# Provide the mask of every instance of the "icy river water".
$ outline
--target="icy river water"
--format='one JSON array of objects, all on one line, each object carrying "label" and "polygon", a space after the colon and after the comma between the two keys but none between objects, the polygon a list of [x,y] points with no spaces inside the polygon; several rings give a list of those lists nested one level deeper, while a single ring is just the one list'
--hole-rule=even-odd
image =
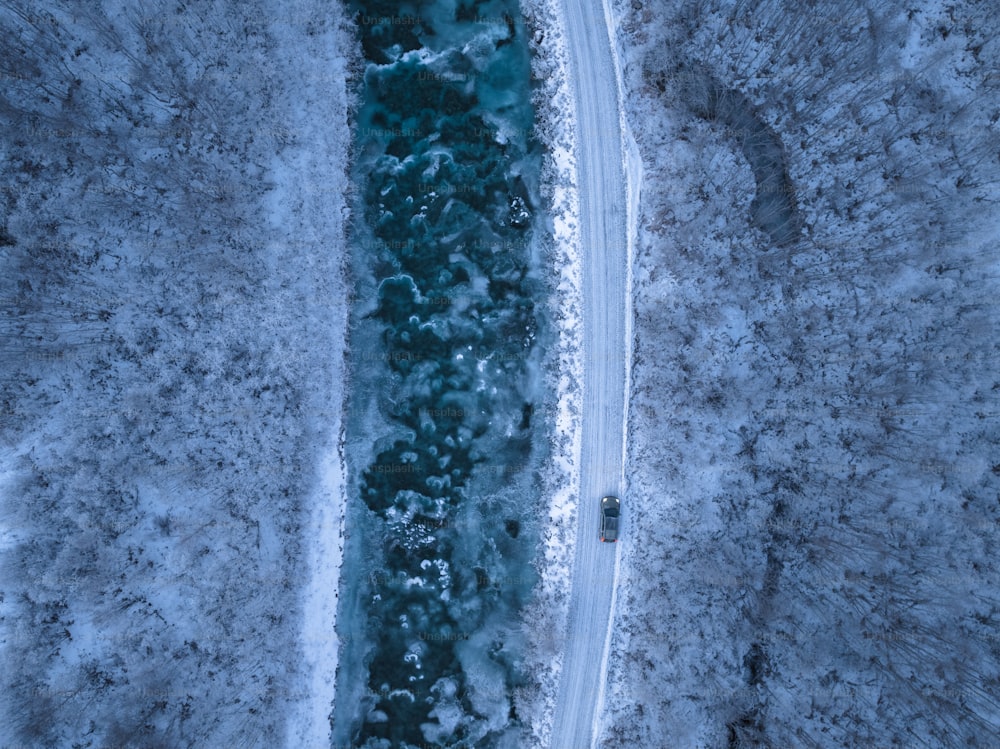
[{"label": "icy river water", "polygon": [[535,581],[530,562],[539,530],[533,477],[539,469],[538,359],[544,332],[535,309],[545,286],[539,278],[532,235],[538,209],[539,148],[532,139],[530,58],[516,2],[459,3],[442,2],[411,5],[368,3],[352,6],[366,66],[356,122],[354,181],[357,192],[353,266],[356,292],[351,337],[352,396],[348,411],[347,450],[352,482],[338,631],[343,643],[334,738],[354,746],[507,745],[515,742],[520,723],[510,695],[519,682],[520,635],[516,615]]}]

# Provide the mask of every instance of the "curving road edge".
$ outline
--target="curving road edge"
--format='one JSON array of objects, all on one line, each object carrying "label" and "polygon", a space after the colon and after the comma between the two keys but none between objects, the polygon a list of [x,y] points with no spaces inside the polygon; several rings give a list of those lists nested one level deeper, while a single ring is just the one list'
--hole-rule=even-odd
[{"label": "curving road edge", "polygon": [[580,491],[567,635],[553,725],[551,749],[582,749],[593,746],[599,736],[608,658],[613,627],[619,544],[602,544],[598,537],[600,497],[612,494],[623,498],[623,543],[628,543],[628,498],[624,496],[627,410],[632,344],[631,273],[641,168],[636,146],[624,118],[622,73],[616,53],[610,0],[562,0],[574,92],[584,305],[583,326],[584,361]]}]

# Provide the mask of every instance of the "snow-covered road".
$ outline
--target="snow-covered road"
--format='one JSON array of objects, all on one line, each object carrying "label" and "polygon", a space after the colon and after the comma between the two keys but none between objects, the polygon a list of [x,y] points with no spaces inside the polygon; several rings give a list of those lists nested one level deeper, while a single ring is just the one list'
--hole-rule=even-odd
[{"label": "snow-covered road", "polygon": [[[609,494],[622,496],[626,400],[631,343],[629,222],[634,216],[635,181],[630,186],[628,178],[637,176],[636,159],[622,156],[636,153],[632,147],[624,149],[616,61],[610,41],[610,11],[601,0],[563,0],[576,103],[576,133],[580,198],[584,312],[584,381],[579,514],[566,645],[551,742],[553,749],[583,749],[591,746],[596,738],[605,680],[607,652],[612,630],[618,546],[599,542],[599,498]],[[628,497],[623,497],[624,543],[628,543]]]}]

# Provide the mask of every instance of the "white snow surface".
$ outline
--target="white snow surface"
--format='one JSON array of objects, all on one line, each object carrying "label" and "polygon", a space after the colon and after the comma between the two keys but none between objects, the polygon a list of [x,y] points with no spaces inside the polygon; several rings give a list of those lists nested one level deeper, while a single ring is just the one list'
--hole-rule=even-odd
[{"label": "white snow surface", "polygon": [[579,191],[581,252],[583,371],[580,434],[579,490],[571,568],[569,606],[557,695],[552,718],[551,746],[583,747],[592,745],[599,714],[610,638],[618,545],[604,545],[598,539],[598,501],[605,495],[622,496],[625,485],[623,470],[625,413],[628,382],[627,365],[631,348],[627,335],[630,310],[628,293],[630,204],[621,134],[620,96],[613,49],[609,43],[609,11],[602,3],[568,1],[561,7],[574,97],[571,112],[575,112],[577,185]]},{"label": "white snow surface", "polygon": [[[328,365],[335,388],[328,392],[329,410],[322,412],[318,432],[331,435],[317,469],[318,480],[306,533],[308,580],[304,592],[301,638],[305,664],[300,700],[288,714],[286,746],[325,749],[331,745],[330,716],[333,708],[339,644],[335,629],[338,606],[338,589],[343,555],[346,491],[342,417],[346,384],[345,359],[347,314],[345,282],[339,298],[327,300],[336,310],[333,327],[324,339],[330,341]],[[302,204],[294,206],[286,226],[293,226],[298,210],[319,224],[312,242],[323,252],[328,241],[343,254],[347,208],[343,190],[332,200],[337,183],[345,184],[350,135],[344,118],[349,106],[347,62],[351,43],[348,30],[338,23],[303,48],[302,26],[292,25],[286,44],[301,56],[296,62],[309,64],[313,69],[299,80],[295,109],[289,113],[289,123],[305,140],[295,163],[287,164],[274,194],[300,197]],[[280,12],[291,18],[306,19],[317,10],[310,0],[282,3]]]},{"label": "white snow surface", "polygon": [[544,364],[550,392],[556,393],[556,402],[551,404],[552,442],[550,447],[551,469],[543,475],[544,496],[549,497],[548,520],[536,565],[539,575],[534,597],[525,608],[523,618],[528,644],[525,672],[534,682],[515,697],[519,714],[530,716],[534,746],[549,746],[562,667],[564,635],[567,624],[570,597],[567,582],[571,575],[580,489],[582,397],[584,362],[582,332],[584,312],[576,133],[572,120],[564,115],[576,106],[570,80],[569,58],[559,0],[529,0],[521,4],[531,36],[533,77],[539,84],[534,101],[536,109],[536,131],[548,149],[540,187],[548,203],[552,223],[545,243],[547,262],[554,275],[548,315],[556,323],[557,343]]},{"label": "white snow surface", "polygon": [[[572,11],[588,21],[586,40],[577,33],[576,45],[597,44],[602,53],[601,97],[589,100],[573,84],[593,73],[573,74],[574,66],[594,62],[578,50],[572,61],[566,36],[567,12],[562,3],[540,1],[523,4],[529,28],[533,28],[533,77],[542,83],[536,100],[538,128],[550,157],[542,182],[551,192],[553,231],[552,264],[557,274],[553,306],[559,325],[559,363],[554,389],[558,394],[552,473],[548,478],[546,494],[551,497],[550,526],[539,565],[541,577],[534,602],[524,613],[530,644],[528,671],[537,681],[525,692],[518,710],[531,716],[535,746],[589,746],[600,732],[601,705],[611,638],[619,554],[611,547],[601,549],[596,530],[596,501],[606,493],[622,494],[626,483],[622,472],[631,344],[630,300],[634,226],[637,217],[641,161],[622,115],[620,66],[610,47],[611,8],[598,3]],[[589,145],[589,170],[600,169],[600,149],[607,146],[604,133],[591,122],[578,133],[579,118],[565,116],[581,107],[581,99],[592,103],[591,113],[606,106],[604,128],[621,130],[626,148],[608,150],[612,187],[606,197],[606,185],[588,184],[582,198],[578,147],[585,137]],[[616,219],[603,228],[599,219],[606,205],[616,206]],[[603,288],[606,277],[617,279],[610,290]],[[586,421],[602,426],[589,427],[584,458]],[[580,215],[587,215],[586,234],[581,228]],[[599,252],[604,247],[615,248],[614,253]],[[569,652],[569,672],[563,665]],[[613,240],[600,236],[606,229]]]}]

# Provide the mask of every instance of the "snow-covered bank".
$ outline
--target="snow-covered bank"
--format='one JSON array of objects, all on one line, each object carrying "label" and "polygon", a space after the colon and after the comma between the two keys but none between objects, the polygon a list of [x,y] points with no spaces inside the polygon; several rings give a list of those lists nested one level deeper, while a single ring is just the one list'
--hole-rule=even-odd
[{"label": "snow-covered bank", "polygon": [[[725,3],[617,3],[631,120],[646,170],[636,280],[636,350],[629,459],[631,515],[620,579],[620,620],[611,665],[608,726],[602,746],[986,746],[1000,725],[996,688],[1000,674],[994,634],[1000,597],[996,552],[998,473],[997,307],[997,149],[996,81],[996,28],[971,5],[833,3],[817,11],[766,0],[732,8]],[[757,194],[766,184],[746,137],[778,138],[789,180],[782,206],[799,239],[780,233]],[[742,112],[730,118],[690,100],[692,85],[710,77]]]},{"label": "snow-covered bank", "polygon": [[74,3],[5,3],[0,20],[8,41],[0,123],[5,160],[0,248],[2,311],[2,538],[0,626],[4,666],[0,744],[21,746],[325,746],[336,651],[332,635],[341,495],[337,463],[346,298],[342,275],[346,128],[341,21],[334,9],[300,5]]},{"label": "snow-covered bank", "polygon": [[312,225],[311,245],[319,252],[328,251],[337,264],[339,282],[330,287],[332,295],[326,302],[333,312],[325,330],[305,331],[328,359],[330,388],[316,396],[327,405],[316,413],[316,433],[325,435],[315,468],[314,489],[305,511],[308,515],[303,530],[308,580],[305,586],[300,640],[304,658],[297,703],[288,712],[286,745],[290,747],[325,749],[331,745],[331,722],[340,643],[335,630],[339,598],[338,589],[343,558],[346,503],[343,409],[349,382],[345,364],[348,286],[346,280],[345,225],[348,217],[347,190],[333,190],[346,182],[350,145],[347,116],[352,105],[347,87],[349,61],[358,56],[339,3],[329,6],[325,25],[312,0],[281,3],[283,42],[296,55],[287,61],[289,81],[301,65],[308,64],[310,74],[298,77],[294,98],[288,101],[288,127],[301,138],[296,160],[286,160],[277,169],[275,194],[282,204],[272,206],[271,219],[288,211],[291,217],[283,222],[296,236],[301,227],[292,228],[296,215],[307,217]]},{"label": "snow-covered bank", "polygon": [[536,135],[546,148],[541,187],[551,220],[544,242],[544,261],[551,269],[549,316],[557,325],[557,343],[544,362],[549,391],[556,399],[546,405],[552,427],[551,466],[542,477],[543,496],[548,499],[547,524],[536,566],[540,577],[530,604],[524,608],[523,620],[529,643],[525,670],[533,681],[521,690],[517,700],[519,714],[532,716],[532,735],[536,746],[549,746],[569,607],[571,570],[579,496],[583,367],[582,336],[582,278],[575,134],[573,122],[565,115],[575,108],[569,77],[569,63],[559,0],[522,0],[521,4],[532,45],[532,76],[535,83]]}]

